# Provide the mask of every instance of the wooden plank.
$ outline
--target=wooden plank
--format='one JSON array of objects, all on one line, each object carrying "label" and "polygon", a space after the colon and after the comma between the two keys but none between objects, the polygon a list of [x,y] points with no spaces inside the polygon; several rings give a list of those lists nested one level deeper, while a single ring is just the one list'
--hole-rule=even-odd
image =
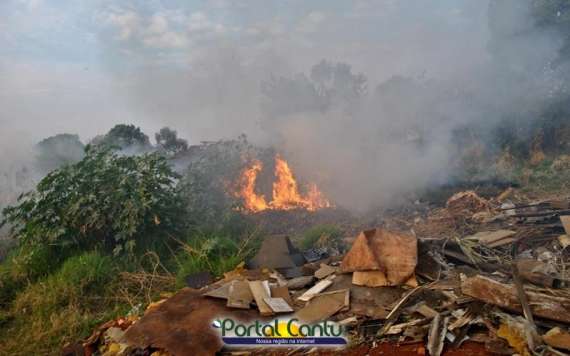
[{"label": "wooden plank", "polygon": [[323,279],[329,276],[329,275],[333,274],[337,272],[337,268],[325,264],[321,264],[319,269],[314,273],[314,276],[319,279]]},{"label": "wooden plank", "polygon": [[[461,289],[464,294],[489,304],[495,305],[522,314],[522,307],[519,301],[515,287],[510,284],[504,284],[487,277],[479,276],[462,279]],[[550,295],[533,291],[525,290],[526,295],[533,315],[548,319],[566,323],[570,323],[570,303],[568,303],[568,298]]]},{"label": "wooden plank", "polygon": [[267,281],[248,281],[249,286],[254,299],[262,316],[268,316],[274,314],[271,308],[267,304],[264,300],[264,298],[270,297],[269,286]]},{"label": "wooden plank", "polygon": [[229,295],[227,303],[227,306],[231,308],[250,309],[250,305],[253,299],[253,296],[250,289],[248,282],[240,280],[232,281],[229,290]]},{"label": "wooden plank", "polygon": [[333,292],[315,296],[305,307],[297,312],[294,317],[305,323],[309,324],[318,322],[329,318],[344,308],[349,292],[348,290],[341,290],[339,291]]},{"label": "wooden plank", "polygon": [[495,231],[485,231],[479,232],[473,235],[465,237],[465,239],[474,240],[479,242],[482,244],[490,246],[493,245],[498,246],[502,244],[499,242],[505,239],[510,238],[516,234],[516,232],[511,230],[497,230]]},{"label": "wooden plank", "polygon": [[563,225],[566,235],[570,235],[570,215],[563,215],[565,216],[560,216],[560,219]]},{"label": "wooden plank", "polygon": [[292,312],[294,311],[288,303],[282,298],[269,297],[265,297],[264,300],[267,305],[271,308],[273,312],[278,313],[285,313]]},{"label": "wooden plank", "polygon": [[386,274],[382,271],[354,271],[352,279],[352,284],[360,286],[373,287],[389,286],[390,284],[387,279]]},{"label": "wooden plank", "polygon": [[567,350],[570,350],[570,332],[563,330],[558,327],[555,327],[547,332],[543,337],[544,342],[553,347],[560,348]]},{"label": "wooden plank", "polygon": [[308,290],[302,295],[297,299],[301,301],[307,302],[313,298],[313,297],[327,288],[332,284],[332,280],[326,279],[319,282],[314,286]]}]

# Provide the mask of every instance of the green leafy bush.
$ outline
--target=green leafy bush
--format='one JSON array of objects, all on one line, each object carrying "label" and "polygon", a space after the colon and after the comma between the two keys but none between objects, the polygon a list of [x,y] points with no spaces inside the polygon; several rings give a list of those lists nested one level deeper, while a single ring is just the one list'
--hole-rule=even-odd
[{"label": "green leafy bush", "polygon": [[5,221],[13,227],[13,233],[23,244],[43,244],[63,246],[93,247],[100,246],[118,253],[124,250],[132,252],[137,242],[159,230],[163,232],[172,231],[181,226],[184,213],[183,205],[176,189],[177,176],[164,158],[157,154],[148,154],[140,156],[119,156],[108,150],[96,150],[88,147],[85,158],[76,164],[66,166],[51,173],[39,182],[36,190],[21,197],[17,205],[4,209]]}]

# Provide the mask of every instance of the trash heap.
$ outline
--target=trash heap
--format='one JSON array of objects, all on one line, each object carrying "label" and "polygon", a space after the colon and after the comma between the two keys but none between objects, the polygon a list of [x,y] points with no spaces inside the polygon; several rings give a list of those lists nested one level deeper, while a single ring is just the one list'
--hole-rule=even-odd
[{"label": "trash heap", "polygon": [[[281,316],[294,317],[307,324],[326,320],[339,323],[349,329],[350,348],[342,352],[349,354],[351,349],[366,354],[386,343],[392,345],[415,345],[418,354],[440,355],[446,350],[461,349],[477,343],[479,354],[562,355],[570,351],[570,291],[569,287],[570,200],[550,200],[516,203],[512,189],[488,201],[470,191],[456,194],[449,199],[445,208],[430,210],[427,214],[411,217],[405,223],[393,224],[388,221],[381,227],[363,231],[353,240],[343,254],[325,248],[299,252],[286,235],[272,236],[265,239],[257,256],[211,284],[203,275],[189,276],[189,283],[195,288],[186,288],[170,298],[151,305],[140,319],[106,323],[81,345],[87,354],[98,352],[108,355],[209,355],[217,352],[244,354],[244,349],[226,349],[210,324],[212,320],[225,316],[244,321],[270,319]],[[295,352],[326,352],[308,347]],[[256,354],[267,354],[258,350],[248,350]],[[281,348],[284,355],[294,351]]]}]

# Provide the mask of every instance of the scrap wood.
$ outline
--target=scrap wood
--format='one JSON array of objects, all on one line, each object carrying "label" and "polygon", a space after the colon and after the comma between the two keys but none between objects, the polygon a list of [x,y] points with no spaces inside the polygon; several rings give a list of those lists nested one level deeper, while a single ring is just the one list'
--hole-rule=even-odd
[{"label": "scrap wood", "polygon": [[250,305],[253,300],[253,296],[250,289],[248,282],[239,280],[235,280],[230,283],[227,305],[229,308],[250,309]]},{"label": "scrap wood", "polygon": [[564,215],[559,217],[563,225],[566,235],[570,235],[570,215]]},{"label": "scrap wood", "polygon": [[506,243],[505,241],[510,241],[511,243],[515,239],[509,239],[517,233],[511,230],[498,230],[494,231],[483,231],[463,238],[473,240],[485,245],[492,247],[496,247]]},{"label": "scrap wood", "polygon": [[[461,287],[462,293],[486,303],[498,306],[515,312],[522,313],[522,308],[517,295],[516,289],[513,285],[501,283],[490,278],[478,275],[474,277],[466,278],[462,278],[462,282]],[[529,303],[531,311],[534,315],[547,319],[558,321],[566,323],[570,323],[570,303],[566,297],[555,296],[534,291],[525,290]]]},{"label": "scrap wood", "polygon": [[357,324],[358,322],[358,317],[354,316],[352,316],[339,321],[338,324],[344,326],[353,326]]},{"label": "scrap wood", "polygon": [[260,315],[264,316],[273,315],[273,311],[267,304],[264,299],[270,297],[270,291],[269,286],[267,281],[248,281],[251,292],[259,310]]},{"label": "scrap wood", "polygon": [[262,300],[270,307],[273,312],[278,313],[286,313],[295,311],[291,308],[291,307],[283,298],[277,297],[266,297]]},{"label": "scrap wood", "polygon": [[272,297],[274,297],[283,298],[289,305],[293,305],[293,302],[290,295],[288,288],[285,286],[270,286],[270,293]]},{"label": "scrap wood", "polygon": [[327,288],[333,283],[331,279],[325,279],[320,281],[307,291],[299,297],[297,299],[301,301],[307,302],[313,298],[313,297]]},{"label": "scrap wood", "polygon": [[559,327],[555,327],[550,330],[542,337],[544,342],[549,345],[556,348],[561,348],[570,351],[570,334],[567,330],[563,330]]},{"label": "scrap wood", "polygon": [[431,318],[435,317],[439,313],[427,305],[425,301],[423,301],[410,308],[410,312],[414,312],[418,313],[427,318]]},{"label": "scrap wood", "polygon": [[447,200],[446,204],[446,208],[453,214],[457,214],[458,215],[468,213],[472,214],[476,212],[487,210],[491,207],[488,201],[480,197],[473,191],[463,191],[455,194]]},{"label": "scrap wood", "polygon": [[413,326],[424,325],[428,323],[430,321],[427,319],[418,319],[407,322],[398,324],[391,325],[385,333],[384,335],[397,335],[402,333],[403,332],[408,328]]},{"label": "scrap wood", "polygon": [[350,291],[348,289],[317,295],[302,309],[296,312],[295,316],[296,318],[309,324],[318,322],[329,318],[338,312],[345,308],[347,300],[350,298]]},{"label": "scrap wood", "polygon": [[560,287],[561,281],[548,274],[552,268],[552,267],[541,261],[536,260],[532,259],[521,259],[516,261],[516,266],[519,274],[521,278],[528,281],[541,286],[549,288]]},{"label": "scrap wood", "polygon": [[332,267],[326,264],[321,264],[319,269],[314,273],[314,276],[319,279],[322,279],[327,277],[337,272],[338,269],[336,267]]},{"label": "scrap wood", "polygon": [[554,216],[565,215],[570,214],[570,209],[565,209],[567,210],[558,210],[544,211],[536,212],[524,213],[520,213],[512,215],[512,217],[518,218],[535,217],[543,217]]},{"label": "scrap wood", "polygon": [[405,303],[409,300],[411,296],[415,294],[419,291],[425,287],[419,286],[406,293],[401,299],[394,307],[391,312],[387,315],[385,325],[378,331],[378,336],[384,335],[398,318]]},{"label": "scrap wood", "polygon": [[541,343],[534,320],[533,316],[526,293],[524,290],[520,276],[518,272],[517,264],[513,262],[512,267],[513,282],[515,286],[516,292],[522,308],[524,317],[525,317],[527,322],[525,326],[525,334],[529,349],[531,350],[535,350],[537,343]]},{"label": "scrap wood", "polygon": [[449,316],[444,317],[443,320],[441,314],[437,314],[433,319],[430,325],[428,336],[427,350],[431,356],[440,356],[443,350],[445,338],[447,333],[447,327],[449,323]]},{"label": "scrap wood", "polygon": [[376,229],[364,231],[358,236],[349,252],[346,254],[341,264],[341,271],[345,272],[366,271],[381,271],[385,273],[388,283],[393,286],[400,285],[404,283],[412,277],[417,263],[417,239],[415,236],[398,232],[378,228]]},{"label": "scrap wood", "polygon": [[564,249],[569,246],[570,246],[570,235],[560,235],[558,238],[558,240],[563,249]]}]

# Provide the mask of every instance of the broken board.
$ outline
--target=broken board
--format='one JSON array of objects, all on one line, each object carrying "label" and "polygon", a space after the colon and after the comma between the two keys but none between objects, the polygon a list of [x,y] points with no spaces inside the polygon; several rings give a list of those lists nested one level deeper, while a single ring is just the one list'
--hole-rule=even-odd
[{"label": "broken board", "polygon": [[497,230],[495,231],[485,231],[479,232],[473,235],[465,237],[465,239],[473,240],[485,245],[492,247],[496,247],[508,243],[515,241],[512,237],[517,233],[511,230]]},{"label": "broken board", "polygon": [[278,313],[286,313],[295,311],[291,308],[291,307],[283,298],[277,297],[265,297],[264,300],[267,305],[271,308],[273,312]]},{"label": "broken board", "polygon": [[324,290],[332,284],[332,280],[326,279],[319,282],[314,286],[308,290],[302,295],[297,299],[301,301],[307,302],[313,298],[316,295]]},{"label": "broken board", "polygon": [[288,288],[285,286],[271,286],[270,288],[271,292],[271,296],[277,298],[283,298],[289,305],[293,305],[293,302],[290,295]]},{"label": "broken board", "polygon": [[566,235],[570,235],[570,215],[566,215],[564,216],[560,216],[560,219],[563,225],[564,229],[566,233]]},{"label": "broken board", "polygon": [[296,313],[294,317],[301,321],[310,324],[325,320],[329,318],[346,307],[347,300],[349,300],[349,290],[341,290],[332,292],[315,296],[307,305]]},{"label": "broken board", "polygon": [[229,289],[229,294],[227,304],[227,306],[231,308],[246,309],[250,309],[250,305],[253,299],[253,296],[250,289],[249,285],[247,281],[235,280],[231,282]]},{"label": "broken board", "polygon": [[332,267],[326,264],[321,264],[319,269],[314,273],[314,276],[319,279],[323,279],[337,272],[337,268],[336,267]]},{"label": "broken board", "polygon": [[268,316],[274,314],[271,308],[267,304],[263,299],[270,297],[270,291],[269,286],[267,281],[249,281],[249,286],[254,299],[260,312],[261,316]]}]

